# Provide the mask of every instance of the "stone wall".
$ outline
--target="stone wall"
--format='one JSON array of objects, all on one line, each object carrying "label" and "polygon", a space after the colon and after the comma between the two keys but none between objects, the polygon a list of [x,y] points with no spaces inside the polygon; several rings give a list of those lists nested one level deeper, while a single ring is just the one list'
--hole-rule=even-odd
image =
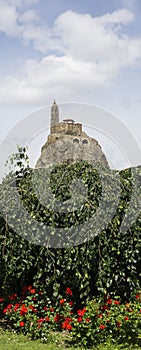
[{"label": "stone wall", "polygon": [[61,122],[57,124],[51,126],[51,134],[56,133],[62,133],[69,134],[78,135],[80,136],[82,132],[82,124],[77,123],[73,124],[75,123],[69,123]]}]

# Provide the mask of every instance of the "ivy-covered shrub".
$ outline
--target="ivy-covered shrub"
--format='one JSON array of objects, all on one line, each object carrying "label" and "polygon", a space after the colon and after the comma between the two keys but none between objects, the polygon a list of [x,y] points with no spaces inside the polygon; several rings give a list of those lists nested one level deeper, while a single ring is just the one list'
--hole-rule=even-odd
[{"label": "ivy-covered shrub", "polygon": [[[68,283],[73,290],[73,296],[77,307],[81,307],[83,301],[104,293],[114,293],[126,300],[133,290],[140,288],[141,260],[141,215],[135,215],[139,208],[138,200],[140,196],[140,167],[136,168],[134,178],[132,168],[119,172],[105,169],[100,165],[95,167],[83,161],[75,164],[65,164],[54,168],[51,173],[50,180],[50,186],[56,200],[64,202],[65,211],[58,212],[53,210],[53,203],[45,204],[50,195],[44,184],[46,173],[43,169],[40,173],[37,189],[33,182],[33,170],[26,164],[27,158],[25,150],[19,149],[18,154],[14,157],[16,162],[15,170],[10,172],[0,187],[0,208],[1,212],[0,223],[0,234],[1,254],[0,259],[1,273],[0,280],[1,284],[0,288],[3,295],[7,293],[19,293],[24,284],[45,288],[52,302],[55,302],[57,297]],[[75,209],[71,211],[65,207],[66,200],[71,200],[71,186],[73,179],[80,179],[87,190],[86,199]],[[119,230],[131,203],[130,217],[137,217],[128,230]],[[112,210],[114,214],[106,228],[99,230],[102,221]],[[75,245],[70,234],[72,228],[76,228],[76,239],[78,243],[80,224],[81,230],[80,244]],[[51,228],[50,237],[54,243],[58,242],[58,248],[49,246],[46,227]],[[95,223],[95,215],[102,201],[102,206],[99,218],[99,227]],[[113,208],[117,199],[115,189],[118,185],[119,198],[115,212]],[[60,237],[55,229],[59,227],[64,229],[64,235]],[[62,247],[62,243],[70,240],[70,245]],[[41,202],[37,193],[38,188],[42,194]],[[86,227],[92,217],[92,225]],[[134,192],[134,197],[131,202],[132,192]],[[133,186],[135,179],[137,186]],[[104,196],[102,187],[104,182]]]}]

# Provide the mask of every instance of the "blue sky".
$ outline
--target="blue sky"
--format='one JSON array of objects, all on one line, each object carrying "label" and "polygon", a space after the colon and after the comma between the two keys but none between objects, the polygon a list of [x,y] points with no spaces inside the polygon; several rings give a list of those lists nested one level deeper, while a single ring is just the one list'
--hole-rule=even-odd
[{"label": "blue sky", "polygon": [[[140,116],[141,108],[141,26],[140,22],[141,12],[141,0],[135,0],[74,0],[70,1],[66,0],[0,0],[0,115],[1,121],[0,140],[4,140],[6,135],[14,125],[31,112],[40,108],[51,105],[54,98],[60,103],[73,102],[86,103],[99,106],[111,112],[119,118],[133,134],[141,148],[140,130],[141,126]],[[120,167],[120,159],[117,159],[116,165]],[[89,116],[89,125],[91,122],[91,116]]]}]

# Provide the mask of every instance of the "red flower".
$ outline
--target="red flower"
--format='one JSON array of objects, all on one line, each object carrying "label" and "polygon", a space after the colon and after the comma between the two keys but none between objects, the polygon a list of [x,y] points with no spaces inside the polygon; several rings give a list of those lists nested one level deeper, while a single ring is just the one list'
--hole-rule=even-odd
[{"label": "red flower", "polygon": [[60,305],[63,305],[65,303],[65,299],[61,299],[60,301]]},{"label": "red flower", "polygon": [[50,308],[50,312],[53,312],[54,310],[51,306]]},{"label": "red flower", "polygon": [[32,298],[33,301],[37,301],[37,298],[35,297]]},{"label": "red flower", "polygon": [[30,293],[33,294],[37,293],[36,292],[36,291],[33,287],[31,290],[30,288]]},{"label": "red flower", "polygon": [[67,326],[67,330],[70,330],[68,331],[72,330],[72,325],[68,324]]},{"label": "red flower", "polygon": [[72,320],[72,318],[66,317],[65,321],[62,323],[61,327],[64,329],[71,330],[72,329],[72,325],[71,327],[70,323]]},{"label": "red flower", "polygon": [[48,310],[47,306],[44,306],[43,310],[44,308],[44,311],[46,311]]},{"label": "red flower", "polygon": [[112,303],[112,299],[108,299],[107,302],[110,306]]},{"label": "red flower", "polygon": [[14,310],[15,312],[20,308],[20,304],[18,303],[16,303],[14,307]]},{"label": "red flower", "polygon": [[7,310],[7,308],[4,308],[3,311],[4,314],[6,314]]},{"label": "red flower", "polygon": [[41,291],[39,291],[38,294],[41,295],[44,293]]},{"label": "red flower", "polygon": [[78,316],[82,316],[83,317],[86,311],[86,310],[85,306],[82,310],[78,310],[77,312]]},{"label": "red flower", "polygon": [[9,296],[10,301],[11,300],[15,300],[17,298],[17,294],[13,294]]},{"label": "red flower", "polygon": [[35,314],[37,311],[33,305],[29,305],[30,306],[27,308],[31,309]]},{"label": "red flower", "polygon": [[117,323],[118,327],[121,327],[119,326],[123,323],[119,321]]},{"label": "red flower", "polygon": [[4,298],[0,298],[0,302],[1,304],[4,300]]},{"label": "red flower", "polygon": [[44,318],[40,318],[39,320],[38,318],[38,324],[40,324],[44,322]]},{"label": "red flower", "polygon": [[6,308],[3,309],[3,313],[7,314],[6,313],[8,310],[10,312],[12,308],[13,305],[12,304],[8,304]]},{"label": "red flower", "polygon": [[60,317],[59,313],[58,315],[57,313],[55,317],[54,316],[54,321],[57,322],[59,321]]},{"label": "red flower", "polygon": [[62,328],[65,329],[67,329],[67,327],[69,323],[69,322],[65,320],[62,324]]},{"label": "red flower", "polygon": [[125,321],[129,320],[129,318],[130,317],[126,316],[124,318]]},{"label": "red flower", "polygon": [[20,321],[20,327],[24,327],[25,323],[26,322]]},{"label": "red flower", "polygon": [[34,310],[34,306],[33,305],[29,305],[28,308],[32,310]]},{"label": "red flower", "polygon": [[86,311],[86,307],[85,306],[82,310],[83,314],[84,315],[87,310]]},{"label": "red flower", "polygon": [[28,290],[31,294],[35,294],[36,292],[35,287],[34,289],[31,285],[30,287],[29,285]]},{"label": "red flower", "polygon": [[31,285],[27,287],[27,290],[30,291],[30,289],[34,288],[32,287]]},{"label": "red flower", "polygon": [[46,317],[45,320],[47,323],[49,321],[49,317]]},{"label": "red flower", "polygon": [[77,312],[78,316],[83,316],[83,314],[82,310],[78,310]]},{"label": "red flower", "polygon": [[69,288],[70,287],[66,288],[66,294],[71,295],[73,294],[71,289]]},{"label": "red flower", "polygon": [[66,321],[69,322],[73,321],[72,320],[72,318],[68,317],[66,317]]},{"label": "red flower", "polygon": [[102,308],[102,310],[109,310],[109,306],[105,305],[103,305]]},{"label": "red flower", "polygon": [[82,317],[78,317],[77,320],[79,322],[83,321],[82,320]]},{"label": "red flower", "polygon": [[28,312],[28,309],[23,303],[20,310],[20,315],[23,316]]},{"label": "red flower", "polygon": [[99,329],[100,328],[102,330],[106,328],[106,326],[104,325],[100,325]]},{"label": "red flower", "polygon": [[140,295],[138,294],[136,295],[135,296],[135,297],[137,300],[140,299]]},{"label": "red flower", "polygon": [[114,303],[115,305],[119,305],[121,303],[117,300],[115,300]]},{"label": "red flower", "polygon": [[86,321],[87,323],[90,322],[90,318],[86,318]]},{"label": "red flower", "polygon": [[70,300],[69,304],[72,308],[73,305],[73,302],[71,301]]}]

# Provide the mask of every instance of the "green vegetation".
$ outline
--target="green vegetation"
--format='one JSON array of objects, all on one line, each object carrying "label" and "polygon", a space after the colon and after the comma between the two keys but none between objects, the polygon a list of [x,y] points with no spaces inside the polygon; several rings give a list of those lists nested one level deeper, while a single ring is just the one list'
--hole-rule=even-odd
[{"label": "green vegetation", "polygon": [[[52,335],[54,340],[49,344],[43,344],[36,340],[37,341],[32,341],[26,336],[22,335],[18,335],[9,331],[4,331],[0,328],[0,349],[3,350],[55,350],[59,350],[57,349],[66,350],[64,349],[71,350],[79,350],[83,348],[81,347],[72,347],[65,345],[63,341],[62,340],[62,336],[59,340],[60,337],[56,335]],[[96,346],[91,349],[94,350],[141,350],[141,347],[136,346],[122,345],[112,344],[108,341],[101,345]]]},{"label": "green vegetation", "polygon": [[[136,341],[140,336],[140,318],[141,314],[139,306],[133,305],[131,312],[125,308],[126,303],[131,301],[133,294],[138,291],[140,300],[141,266],[141,227],[140,196],[141,168],[127,169],[121,172],[108,170],[100,165],[93,166],[83,161],[72,165],[66,164],[54,167],[49,175],[45,169],[34,172],[28,165],[28,160],[25,150],[19,148],[18,153],[11,159],[15,164],[14,171],[11,171],[0,186],[0,243],[1,247],[0,264],[0,298],[4,303],[3,308],[7,307],[9,295],[13,293],[18,295],[19,301],[22,297],[23,287],[30,286],[29,292],[35,289],[44,291],[50,303],[61,316],[68,317],[65,310],[63,315],[58,302],[66,298],[65,291],[68,286],[73,292],[72,298],[74,318],[79,316],[78,311],[87,306],[89,314],[81,320],[72,320],[67,323],[69,335],[72,334],[74,343],[87,348],[95,342],[95,350],[98,343],[106,341],[111,333],[112,339],[118,338],[118,331],[123,337],[125,350],[126,341],[130,350],[130,343],[135,347]],[[15,315],[11,306],[6,314],[9,318],[9,323],[20,333],[20,327],[26,330],[25,334],[29,334],[31,310],[22,315],[18,306]],[[114,300],[120,300],[119,315],[113,301],[110,317],[106,312],[97,320],[97,313],[103,299],[108,296]],[[37,332],[38,317],[43,317],[35,312],[34,317],[36,328],[32,338],[40,338],[40,326]],[[50,330],[46,324],[45,326],[49,337],[50,331],[61,331],[62,323],[57,323],[57,330],[52,323]],[[31,295],[24,299],[25,305],[20,307],[25,310],[31,302]],[[75,189],[75,209],[72,202],[73,189],[73,181]],[[111,344],[109,348],[119,349],[123,346]],[[25,319],[19,319],[23,316],[29,318],[25,326]],[[39,300],[39,314],[40,308],[44,300]],[[117,321],[123,325],[117,330]],[[56,203],[61,210],[54,210]],[[97,300],[96,309],[92,300]],[[100,216],[96,214],[100,208]],[[131,313],[130,317],[124,313]],[[62,229],[61,234],[58,228]],[[89,317],[93,323],[89,322]]]},{"label": "green vegetation", "polygon": [[[29,337],[21,334],[20,335],[15,333],[9,332],[11,331],[6,331],[0,330],[0,349],[3,350],[48,350],[58,350],[59,347],[61,350],[66,349],[66,347],[61,339],[59,341],[57,336],[53,336],[56,337],[56,343],[54,339],[53,341],[47,344],[43,344],[39,341],[31,341]],[[68,348],[68,350],[72,350],[74,348]]]},{"label": "green vegetation", "polygon": [[132,296],[128,303],[123,303],[117,298],[113,298],[105,295],[103,299],[94,299],[86,303],[82,309],[75,310],[76,306],[72,301],[73,293],[71,289],[67,287],[64,293],[65,297],[63,298],[59,296],[56,299],[56,304],[52,304],[45,290],[38,290],[32,286],[24,286],[20,297],[15,293],[6,297],[8,299],[0,298],[0,313],[5,324],[7,325],[17,333],[27,335],[33,340],[38,339],[44,343],[50,343],[52,332],[59,332],[61,337],[65,333],[67,342],[72,345],[77,345],[88,348],[101,344],[110,337],[111,341],[120,344],[126,343],[134,345],[141,345],[141,292]]},{"label": "green vegetation", "polygon": [[[67,285],[73,289],[77,305],[81,306],[82,302],[104,293],[114,293],[126,300],[132,291],[140,288],[141,268],[141,237],[140,233],[141,223],[141,215],[135,215],[139,212],[140,188],[140,167],[134,170],[134,177],[132,169],[125,170],[120,173],[102,168],[96,169],[91,165],[85,162],[81,162],[71,165],[62,165],[54,168],[48,180],[48,175],[44,169],[36,173],[26,165],[26,154],[20,150],[16,158],[16,171],[9,173],[0,188],[0,210],[2,214],[0,221],[0,239],[1,251],[0,262],[1,274],[0,279],[1,293],[15,292],[19,293],[22,286],[32,284],[45,287],[50,291],[50,298],[55,299]],[[82,180],[79,185],[87,189],[87,197],[76,210],[64,212],[54,211],[53,201],[62,200],[65,210],[65,201],[71,200],[71,186],[72,180]],[[131,200],[131,205],[129,219],[135,218],[128,230],[119,230]],[[98,231],[102,221],[109,216],[113,211],[113,216],[105,230]],[[57,242],[62,247],[63,242],[69,242],[69,247],[57,248],[49,247],[49,238],[52,244]],[[100,204],[101,206],[99,218],[95,219],[95,215]],[[80,237],[81,244],[74,246],[74,241],[78,242]],[[43,195],[39,201],[37,190]],[[47,205],[43,205],[45,198],[49,199]],[[63,229],[63,234],[57,231],[58,227]],[[49,187],[55,195],[54,200]],[[34,185],[34,176],[37,178]],[[132,189],[134,196],[132,200]],[[29,242],[25,239],[31,238]],[[104,182],[104,189],[101,188]]]}]

